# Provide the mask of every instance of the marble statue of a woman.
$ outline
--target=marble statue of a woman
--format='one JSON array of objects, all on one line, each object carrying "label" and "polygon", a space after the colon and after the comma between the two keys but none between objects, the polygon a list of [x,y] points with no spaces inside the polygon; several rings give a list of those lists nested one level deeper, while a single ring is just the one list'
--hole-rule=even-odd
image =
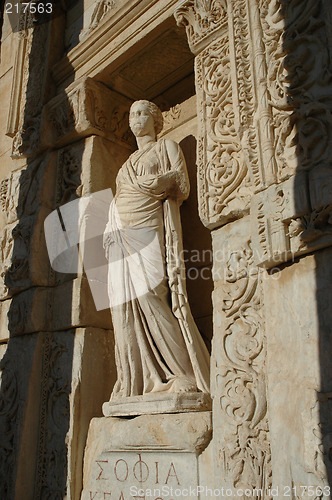
[{"label": "marble statue of a woman", "polygon": [[185,283],[184,265],[182,259],[182,235],[179,206],[189,196],[189,183],[184,157],[178,144],[171,140],[155,138],[162,128],[162,113],[155,104],[144,100],[135,102],[131,107],[129,119],[131,129],[136,137],[138,148],[120,169],[116,182],[116,194],[110,206],[109,219],[104,235],[104,246],[108,260],[117,266],[109,266],[108,287],[114,329],[117,378],[111,397],[110,403],[119,399],[154,393],[209,393],[209,357],[208,352],[193,319],[188,302]]}]

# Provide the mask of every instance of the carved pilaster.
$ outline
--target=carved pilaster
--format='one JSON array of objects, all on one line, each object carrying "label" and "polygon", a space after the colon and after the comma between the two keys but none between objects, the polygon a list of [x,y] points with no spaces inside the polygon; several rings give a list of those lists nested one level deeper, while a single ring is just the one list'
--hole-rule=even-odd
[{"label": "carved pilaster", "polygon": [[5,299],[29,287],[48,284],[48,275],[49,263],[43,233],[43,222],[54,204],[54,155],[47,155],[41,160],[36,160],[23,169],[13,172],[9,177],[2,180],[0,184],[0,210],[5,223],[0,239],[0,299]]},{"label": "carved pilaster", "polygon": [[34,497],[38,498],[57,496],[66,496],[67,454],[66,434],[69,428],[70,415],[69,408],[69,396],[71,389],[72,366],[74,337],[72,331],[56,335],[49,333],[44,334],[43,342],[41,386],[41,395],[38,450]]},{"label": "carved pilaster", "polygon": [[332,93],[331,60],[329,49],[330,34],[323,1],[306,1],[290,2],[259,0],[258,3],[265,50],[268,97],[272,113],[272,124],[274,131],[273,147],[277,176],[275,186],[256,196],[252,206],[254,217],[258,222],[255,247],[258,264],[270,267],[300,255],[332,244],[331,219],[332,196],[329,187],[331,181]]},{"label": "carved pilaster", "polygon": [[219,329],[213,341],[212,376],[212,387],[214,402],[214,429],[216,456],[218,456],[215,479],[234,491],[238,488],[263,489],[258,498],[271,498],[267,490],[271,485],[270,441],[265,376],[266,350],[266,340],[261,277],[260,272],[254,262],[251,238],[246,236],[249,222],[246,218],[213,232],[214,250],[214,278],[216,285],[213,295],[214,305],[214,320]]},{"label": "carved pilaster", "polygon": [[250,183],[246,164],[236,128],[231,72],[231,66],[228,35],[226,34],[205,49],[196,59],[196,82],[198,105],[199,128],[198,139],[198,175],[200,195],[199,200],[199,207],[201,219],[205,225],[211,228],[222,224],[241,216],[248,211],[250,195]]},{"label": "carved pilaster", "polygon": [[187,1],[180,3],[175,14],[178,24],[186,26],[188,38],[191,49],[196,55],[195,75],[196,79],[198,122],[198,144],[197,148],[198,170],[199,208],[201,219],[206,226],[213,228],[242,217],[248,213],[253,181],[257,185],[260,181],[256,133],[253,125],[254,119],[254,106],[249,55],[250,51],[247,14],[244,1],[227,1],[204,2]]},{"label": "carved pilaster", "polygon": [[19,31],[17,35],[17,46],[15,59],[9,111],[6,134],[13,138],[12,153],[12,158],[31,157],[36,155],[40,149],[40,116],[42,109],[48,65],[48,46],[50,30],[50,23],[42,23],[37,26],[35,24],[35,16],[26,9],[24,14],[22,9],[19,19]]}]

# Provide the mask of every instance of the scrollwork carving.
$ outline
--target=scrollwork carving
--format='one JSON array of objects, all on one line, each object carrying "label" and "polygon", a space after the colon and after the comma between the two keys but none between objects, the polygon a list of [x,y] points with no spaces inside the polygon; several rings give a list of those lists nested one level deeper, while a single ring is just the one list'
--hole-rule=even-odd
[{"label": "scrollwork carving", "polygon": [[164,111],[163,113],[164,123],[164,129],[166,129],[170,127],[173,123],[180,119],[181,113],[181,105],[177,104],[169,109],[168,111]]},{"label": "scrollwork carving", "polygon": [[0,275],[0,297],[3,299],[11,296],[15,293],[29,287],[30,283],[30,266],[31,238],[35,222],[35,216],[28,216],[22,218],[17,224],[9,225],[4,228],[2,237],[0,241],[0,254],[1,258]]},{"label": "scrollwork carving", "polygon": [[300,169],[310,169],[323,163],[330,163],[331,155],[330,142],[332,100],[331,95],[332,76],[328,50],[328,37],[322,1],[309,1],[299,0],[295,2],[275,0],[271,1],[260,0],[260,7],[268,69],[267,75],[270,100],[273,112],[273,121],[275,132],[275,153],[278,166],[278,179],[283,179]]},{"label": "scrollwork carving", "polygon": [[199,188],[201,192],[200,207],[200,215],[205,224],[211,227],[219,223],[224,223],[247,210],[250,193],[249,187],[250,183],[246,165],[234,121],[231,74],[228,38],[223,37],[200,54],[196,59],[197,72],[196,77],[198,99],[201,112],[199,124],[200,128],[198,150]]},{"label": "scrollwork carving", "polygon": [[35,498],[62,498],[66,496],[67,443],[65,438],[69,425],[69,396],[71,389],[71,372],[73,332],[66,332],[66,339],[59,333],[55,335],[50,333],[45,334],[43,349],[43,360],[42,383],[40,414],[39,441],[35,487]]},{"label": "scrollwork carving", "polygon": [[81,181],[81,161],[73,155],[69,150],[65,149],[60,151],[58,154],[57,168],[56,199],[56,205],[60,206],[71,201],[77,197],[77,189],[80,185]]},{"label": "scrollwork carving", "polygon": [[19,33],[19,44],[15,64],[15,70],[12,87],[11,103],[7,130],[7,134],[14,137],[12,148],[12,155],[14,158],[35,156],[40,148],[40,142],[41,122],[40,117],[43,104],[43,95],[45,88],[45,84],[47,65],[47,57],[45,57],[45,48],[47,45],[49,34],[49,23],[44,23],[37,25],[33,14],[28,14],[29,9],[27,9],[25,14],[20,17],[21,29]]},{"label": "scrollwork carving", "polygon": [[1,387],[0,408],[1,435],[0,448],[0,495],[2,499],[10,498],[12,494],[13,476],[16,466],[16,452],[17,430],[17,425],[19,409],[19,387],[17,375],[8,362],[6,362],[4,357],[0,363],[0,383]]},{"label": "scrollwork carving", "polygon": [[219,350],[215,371],[216,380],[215,411],[219,413],[218,417],[223,423],[222,437],[218,443],[223,455],[223,472],[226,482],[231,487],[268,488],[271,483],[271,469],[265,377],[265,359],[266,343],[262,313],[261,287],[258,269],[254,265],[252,246],[249,239],[240,250],[231,251],[225,265],[225,274],[220,290],[222,300],[219,307],[224,320],[225,329],[218,341]]},{"label": "scrollwork carving", "polygon": [[309,214],[304,216],[292,219],[286,227],[290,238],[291,250],[293,254],[305,253],[311,250],[326,246],[332,242],[332,204],[328,204],[313,211]]}]

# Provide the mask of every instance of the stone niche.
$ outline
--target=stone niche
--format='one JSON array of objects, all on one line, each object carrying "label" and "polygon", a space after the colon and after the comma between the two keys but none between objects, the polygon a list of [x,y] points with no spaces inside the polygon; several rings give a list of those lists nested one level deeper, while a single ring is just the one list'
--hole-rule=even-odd
[{"label": "stone niche", "polygon": [[[122,24],[124,18],[116,20],[118,11],[114,8],[112,25],[108,31],[108,40],[116,39],[118,50],[110,47],[107,53],[100,48],[98,62],[93,66],[93,57],[83,53],[84,45],[92,42],[98,31],[111,22],[111,17],[105,19],[89,33],[85,33],[80,43],[69,52],[68,59],[72,64],[70,69],[65,59],[54,68],[54,76],[58,83],[59,93],[47,106],[44,118],[51,114],[55,123],[61,122],[61,113],[56,113],[62,101],[79,116],[78,123],[59,133],[54,127],[44,134],[45,144],[53,143],[63,149],[75,151],[75,144],[64,145],[86,134],[82,157],[89,158],[80,180],[83,195],[110,187],[109,178],[114,179],[120,164],[111,161],[118,149],[122,149],[118,157],[130,154],[133,137],[124,137],[121,127],[113,133],[113,121],[106,117],[106,125],[101,132],[100,120],[110,108],[116,122],[117,110],[121,110],[121,123],[127,122],[130,103],[140,99],[147,99],[156,103],[163,112],[164,124],[160,137],[172,139],[179,143],[185,155],[191,186],[191,194],[181,207],[181,214],[187,274],[187,289],[193,316],[208,347],[212,336],[212,256],[210,231],[204,227],[198,215],[196,158],[197,120],[194,74],[194,57],[189,48],[185,31],[177,27],[174,17],[174,7],[168,2],[155,2],[149,12],[152,20],[160,15],[159,22],[146,29],[148,22],[138,30],[132,22],[129,33],[119,27],[116,32],[116,23]],[[211,411],[201,411],[175,414],[141,415],[134,418],[118,417],[94,418],[90,425],[85,453],[82,499],[130,498],[130,487],[156,490],[163,487],[187,489],[199,485],[199,471],[212,470],[207,464],[207,452],[203,452],[211,440]],[[97,160],[110,159],[97,163],[105,166],[97,180],[94,166]],[[75,500],[79,488],[77,479],[72,490]],[[127,50],[122,52],[134,35],[136,40]],[[92,93],[98,105],[90,107]],[[165,491],[155,495],[156,498],[165,496]],[[104,145],[109,142],[109,149],[104,153]],[[86,117],[93,127],[85,126]],[[80,98],[81,106],[75,106]]]},{"label": "stone niche", "polygon": [[[94,78],[116,92],[131,100],[147,99],[156,103],[163,112],[164,124],[160,137],[174,140],[180,144],[186,160],[191,188],[190,196],[182,205],[181,212],[184,246],[184,256],[187,273],[187,287],[190,305],[196,322],[209,348],[212,336],[212,306],[211,295],[213,287],[212,274],[212,252],[210,231],[203,226],[198,213],[197,176],[196,154],[197,146],[197,110],[194,69],[194,57],[189,48],[185,31],[177,26],[173,14],[174,8],[169,11],[169,17],[145,36],[138,39],[131,49],[114,60],[110,59]],[[124,34],[120,33],[119,38],[124,38]]]},{"label": "stone niche", "polygon": [[[212,281],[212,256],[210,231],[204,227],[198,216],[196,156],[197,120],[193,54],[190,50],[184,30],[177,27],[170,8],[170,17],[145,37],[141,38],[125,55],[105,65],[98,74],[93,77],[94,82],[101,84],[131,101],[145,99],[155,102],[163,112],[164,124],[160,137],[172,139],[179,143],[185,155],[191,186],[191,195],[181,206],[181,214],[187,274],[187,289],[193,315],[204,339],[209,347],[212,335],[212,305],[211,301]],[[110,417],[93,419],[90,425],[85,451],[82,500],[116,498],[123,499],[132,498],[149,489],[154,498],[165,498],[177,489],[190,492],[201,483],[201,475],[208,475],[211,470],[206,449],[212,437],[211,411],[188,412],[184,413],[148,415],[132,417]],[[195,498],[194,492],[187,498]]]}]

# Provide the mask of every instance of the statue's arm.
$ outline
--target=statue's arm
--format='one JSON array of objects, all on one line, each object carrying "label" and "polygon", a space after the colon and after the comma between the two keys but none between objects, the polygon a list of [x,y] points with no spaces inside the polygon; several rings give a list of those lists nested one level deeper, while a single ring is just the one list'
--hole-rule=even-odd
[{"label": "statue's arm", "polygon": [[190,187],[187,169],[186,164],[183,153],[178,143],[172,140],[165,140],[165,144],[168,157],[170,164],[170,172],[173,178],[173,192],[170,192],[170,196],[178,199],[182,201],[189,196]]}]

